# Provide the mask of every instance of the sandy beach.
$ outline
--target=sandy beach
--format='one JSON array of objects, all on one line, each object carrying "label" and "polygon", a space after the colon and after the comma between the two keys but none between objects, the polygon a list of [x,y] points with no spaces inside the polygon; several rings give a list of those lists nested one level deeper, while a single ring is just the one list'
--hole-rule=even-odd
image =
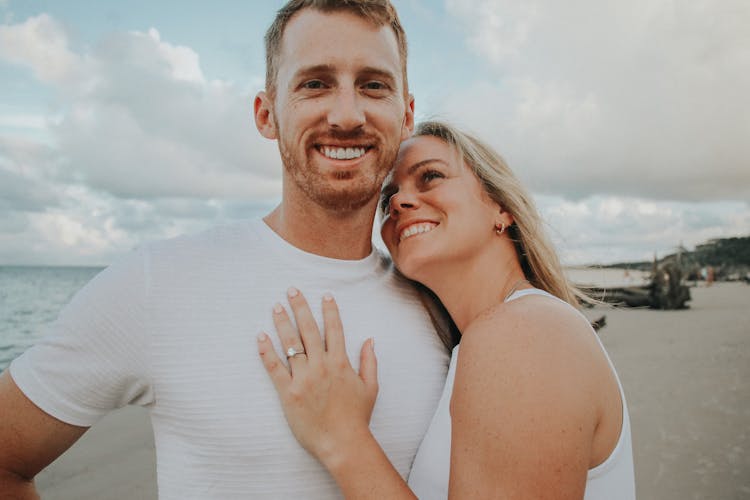
[{"label": "sandy beach", "polygon": [[[750,286],[742,283],[720,283],[710,287],[691,288],[692,300],[690,309],[677,311],[595,308],[585,312],[591,318],[607,314],[607,326],[599,333],[617,368],[627,395],[633,429],[634,453],[638,497],[645,500],[726,499],[750,499],[750,441],[750,389],[744,385],[750,378]],[[36,478],[43,499],[75,500],[156,499],[156,483],[154,446],[147,413],[139,408],[126,408],[107,417],[87,432],[80,441]]]}]

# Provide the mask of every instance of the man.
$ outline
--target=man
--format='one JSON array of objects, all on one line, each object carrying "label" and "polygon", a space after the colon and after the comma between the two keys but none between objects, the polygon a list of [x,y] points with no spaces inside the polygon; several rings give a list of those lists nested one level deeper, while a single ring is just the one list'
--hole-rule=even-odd
[{"label": "man", "polygon": [[33,476],[76,441],[90,425],[112,409],[131,403],[148,407],[154,428],[159,492],[161,498],[331,498],[339,495],[332,479],[296,442],[287,427],[275,391],[257,356],[255,338],[259,330],[272,331],[271,307],[284,300],[289,286],[300,288],[314,307],[325,292],[333,292],[340,306],[351,356],[354,362],[364,339],[377,338],[381,393],[371,421],[373,430],[399,471],[405,476],[442,390],[447,357],[413,288],[393,274],[386,260],[371,248],[370,236],[380,185],[394,159],[400,142],[410,134],[413,124],[413,100],[407,90],[405,37],[393,7],[386,0],[338,1],[293,0],[281,10],[266,36],[267,64],[266,92],[259,93],[254,102],[256,125],[264,137],[277,140],[284,167],[282,203],[264,219],[146,246],[104,271],[77,295],[53,326],[53,334],[16,360],[0,381],[0,492],[12,498],[34,498]]}]

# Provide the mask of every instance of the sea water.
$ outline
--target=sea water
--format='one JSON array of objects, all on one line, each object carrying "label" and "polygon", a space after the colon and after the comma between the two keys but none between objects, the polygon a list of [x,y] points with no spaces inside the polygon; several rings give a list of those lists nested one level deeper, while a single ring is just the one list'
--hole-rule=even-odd
[{"label": "sea water", "polygon": [[96,275],[103,268],[85,267],[14,267],[0,266],[0,370],[5,369],[11,361],[32,345],[45,334],[46,327],[56,318],[62,308],[71,300],[75,293]]}]

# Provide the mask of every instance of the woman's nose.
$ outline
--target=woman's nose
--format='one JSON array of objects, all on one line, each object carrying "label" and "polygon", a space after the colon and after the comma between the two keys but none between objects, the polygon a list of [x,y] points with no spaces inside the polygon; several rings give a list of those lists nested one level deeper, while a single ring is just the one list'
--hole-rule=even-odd
[{"label": "woman's nose", "polygon": [[396,216],[410,209],[417,208],[418,204],[417,198],[413,192],[406,190],[400,190],[391,196],[389,206],[391,216]]}]

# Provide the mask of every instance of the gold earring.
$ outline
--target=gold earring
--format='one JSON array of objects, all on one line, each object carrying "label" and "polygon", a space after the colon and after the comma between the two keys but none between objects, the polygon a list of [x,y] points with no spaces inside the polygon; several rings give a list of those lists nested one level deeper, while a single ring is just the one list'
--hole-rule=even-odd
[{"label": "gold earring", "polygon": [[505,230],[506,226],[505,226],[504,222],[500,222],[502,223],[496,223],[494,228],[497,235],[499,236],[503,234]]}]

